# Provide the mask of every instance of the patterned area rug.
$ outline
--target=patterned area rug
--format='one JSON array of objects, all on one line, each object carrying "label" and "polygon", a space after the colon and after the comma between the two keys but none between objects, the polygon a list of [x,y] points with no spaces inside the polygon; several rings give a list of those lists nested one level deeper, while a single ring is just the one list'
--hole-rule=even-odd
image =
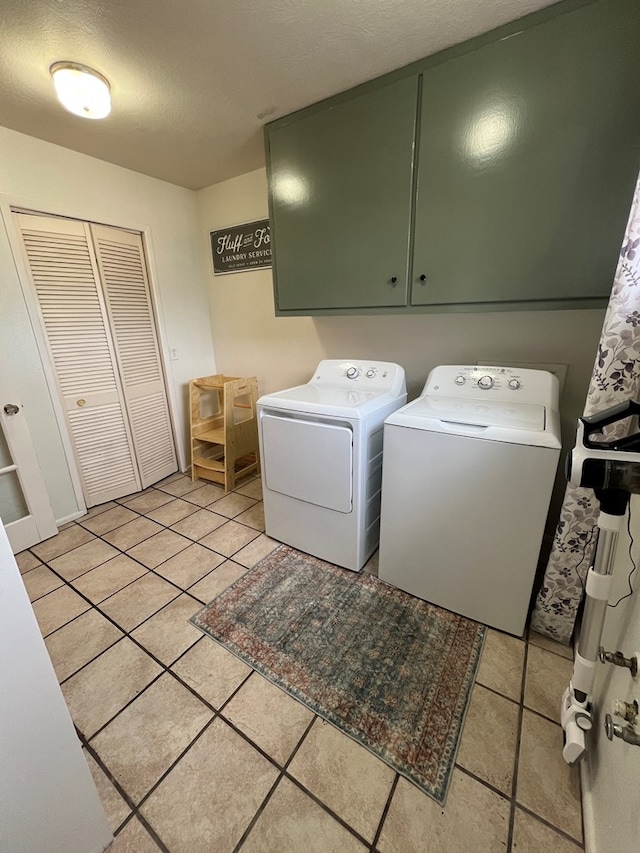
[{"label": "patterned area rug", "polygon": [[352,573],[282,545],[192,618],[193,624],[287,692],[360,743],[439,802],[444,803],[485,634],[485,627],[404,593],[371,576]]}]

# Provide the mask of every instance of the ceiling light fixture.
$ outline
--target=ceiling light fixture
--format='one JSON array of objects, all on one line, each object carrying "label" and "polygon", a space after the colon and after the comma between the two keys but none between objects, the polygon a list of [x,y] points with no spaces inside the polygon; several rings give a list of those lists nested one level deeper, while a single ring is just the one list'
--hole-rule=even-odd
[{"label": "ceiling light fixture", "polygon": [[101,119],[107,116],[111,110],[110,88],[108,80],[96,71],[86,66],[72,62],[63,61],[54,63],[50,69],[58,99],[65,108],[76,115],[91,119]]}]

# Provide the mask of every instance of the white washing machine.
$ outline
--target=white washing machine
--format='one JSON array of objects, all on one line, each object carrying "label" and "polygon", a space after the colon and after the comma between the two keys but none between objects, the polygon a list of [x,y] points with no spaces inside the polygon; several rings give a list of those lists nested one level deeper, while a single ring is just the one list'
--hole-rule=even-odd
[{"label": "white washing machine", "polygon": [[320,362],[311,380],[306,384],[261,397],[257,403],[266,532],[268,536],[308,553],[351,570],[359,570],[378,546],[379,533],[383,426],[385,418],[406,403],[405,371],[397,364],[371,361],[325,360]]},{"label": "white washing machine", "polygon": [[430,373],[421,396],[392,415],[385,422],[379,578],[441,607],[518,636],[523,633],[561,446],[558,407],[558,380],[546,371],[493,367],[439,366]]}]

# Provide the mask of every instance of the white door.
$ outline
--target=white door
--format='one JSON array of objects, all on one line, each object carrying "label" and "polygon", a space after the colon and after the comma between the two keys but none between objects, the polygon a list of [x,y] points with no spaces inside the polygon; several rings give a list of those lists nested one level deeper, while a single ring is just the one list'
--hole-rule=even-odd
[{"label": "white door", "polygon": [[177,462],[158,343],[141,234],[110,227],[92,224],[90,226],[116,353],[142,486],[144,488],[176,471]]},{"label": "white door", "polygon": [[27,264],[39,303],[40,313],[74,445],[87,506],[92,506],[139,490],[178,470],[142,242],[140,234],[68,219],[16,213],[22,236]]},{"label": "white door", "polygon": [[39,542],[56,534],[57,528],[47,492],[33,447],[21,403],[17,399],[8,400],[2,399],[0,403],[0,517],[5,527],[13,552],[18,553]]},{"label": "white door", "polygon": [[87,225],[79,221],[18,214],[29,269],[38,300],[45,330],[78,461],[87,507],[140,490],[140,482],[134,461],[133,442],[123,407],[123,395],[115,364],[111,338],[105,323],[105,311]]}]

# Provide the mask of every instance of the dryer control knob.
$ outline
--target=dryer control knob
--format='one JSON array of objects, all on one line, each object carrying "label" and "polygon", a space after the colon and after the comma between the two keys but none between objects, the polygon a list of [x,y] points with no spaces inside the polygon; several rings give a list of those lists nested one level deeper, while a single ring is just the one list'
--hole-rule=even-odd
[{"label": "dryer control knob", "polygon": [[490,375],[486,375],[479,378],[478,383],[478,387],[482,389],[487,390],[492,388],[494,384],[494,379]]},{"label": "dryer control knob", "polygon": [[355,366],[351,366],[346,370],[346,374],[347,378],[351,379],[355,379],[359,376],[360,372],[359,368]]},{"label": "dryer control knob", "polygon": [[374,378],[376,375],[376,371],[373,367],[366,372],[367,379],[368,378]]},{"label": "dryer control knob", "polygon": [[460,386],[464,384],[466,380],[466,379],[464,375],[457,375],[455,379],[455,384],[459,385]]},{"label": "dryer control knob", "polygon": [[516,390],[520,388],[520,384],[519,380],[515,379],[511,379],[508,383],[508,387],[511,389]]}]

